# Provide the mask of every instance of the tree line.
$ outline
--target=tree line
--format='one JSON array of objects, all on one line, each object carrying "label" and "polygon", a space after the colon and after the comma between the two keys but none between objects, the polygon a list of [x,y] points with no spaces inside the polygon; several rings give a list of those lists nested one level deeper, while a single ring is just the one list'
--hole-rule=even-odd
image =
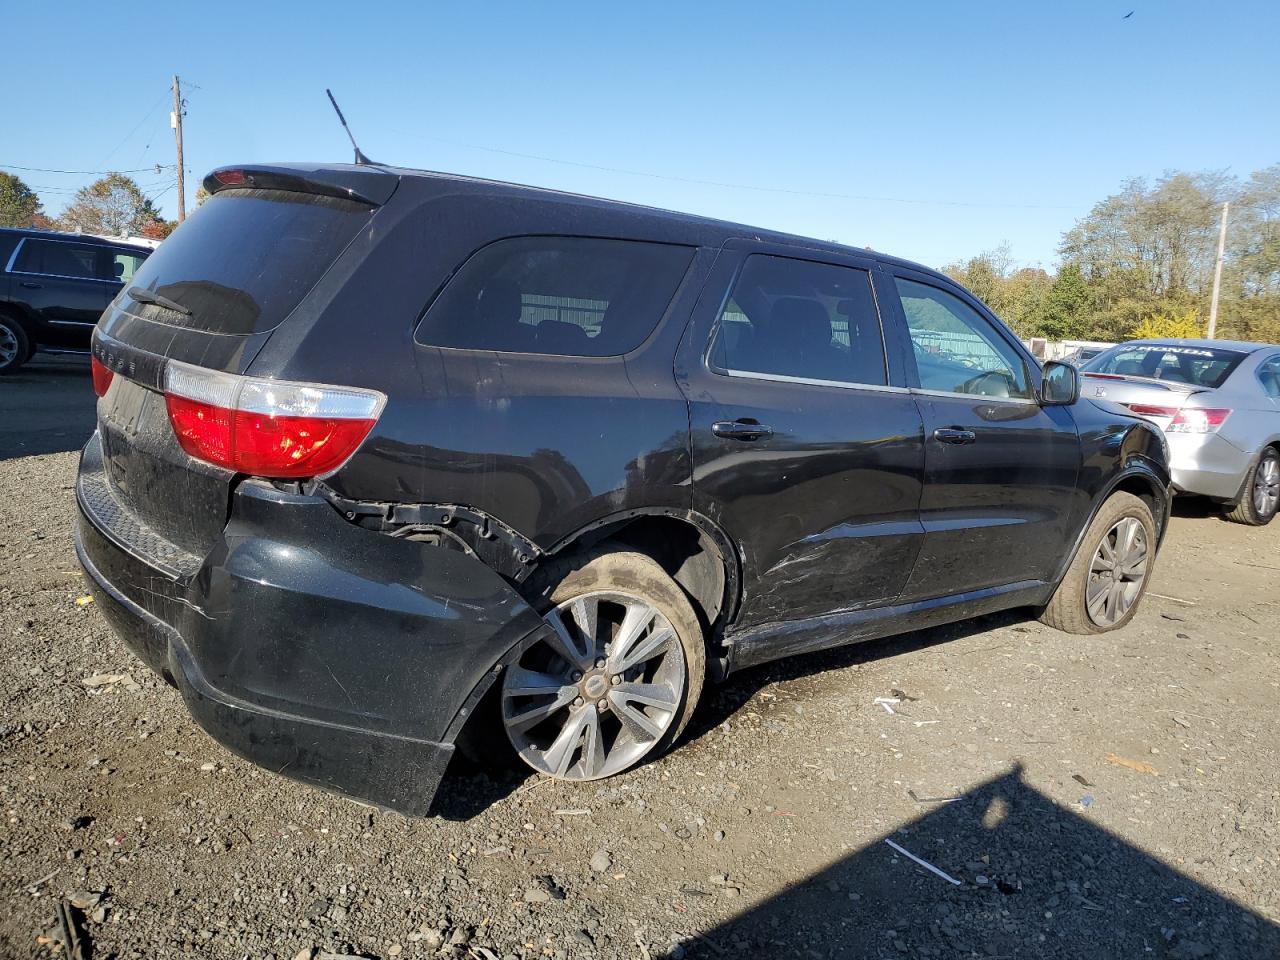
[{"label": "tree line", "polygon": [[[1118,192],[1098,203],[1062,237],[1058,249],[1061,261],[1055,274],[1037,267],[1017,267],[1007,245],[943,268],[985,302],[1022,337],[1117,341],[1137,336],[1202,336],[1208,316],[1222,203],[1231,203],[1217,327],[1218,337],[1280,342],[1280,163],[1241,179],[1221,173],[1171,172],[1152,182],[1140,177],[1126,181]],[[108,235],[167,236],[176,224],[165,220],[131,177],[113,172],[80,190],[57,218],[46,217],[37,194],[17,176],[0,171],[0,225],[41,227]]]},{"label": "tree line", "polygon": [[1023,337],[1117,341],[1134,337],[1203,336],[1208,317],[1223,202],[1230,203],[1216,337],[1280,343],[1280,167],[1279,163],[1242,179],[1220,173],[1171,172],[1152,182],[1139,178],[1126,181],[1117,193],[1104,199],[1062,236],[1058,249],[1061,261],[1055,275],[1038,268],[1017,268],[1007,246],[943,268],[977,295]]},{"label": "tree line", "polygon": [[0,226],[17,227],[33,227],[110,236],[140,236],[162,240],[176,227],[176,223],[165,219],[133,178],[121,173],[110,173],[77,191],[71,201],[56,218],[47,215],[37,193],[18,176],[0,170]]}]

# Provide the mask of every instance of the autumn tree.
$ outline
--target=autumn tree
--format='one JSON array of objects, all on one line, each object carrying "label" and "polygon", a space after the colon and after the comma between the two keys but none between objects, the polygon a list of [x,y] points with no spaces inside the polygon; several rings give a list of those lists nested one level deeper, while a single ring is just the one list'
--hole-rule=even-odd
[{"label": "autumn tree", "polygon": [[147,227],[163,219],[158,211],[132,178],[119,173],[110,174],[79,190],[71,204],[65,209],[58,221],[63,229],[110,236],[140,235]]},{"label": "autumn tree", "polygon": [[20,177],[0,170],[0,227],[28,227],[33,225],[37,217],[42,215],[42,206],[39,197]]}]

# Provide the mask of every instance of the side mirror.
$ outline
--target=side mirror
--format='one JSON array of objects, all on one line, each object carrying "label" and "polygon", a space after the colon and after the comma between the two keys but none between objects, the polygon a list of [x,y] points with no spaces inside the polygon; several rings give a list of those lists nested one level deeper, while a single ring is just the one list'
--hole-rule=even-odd
[{"label": "side mirror", "polygon": [[1070,364],[1057,361],[1049,361],[1044,364],[1040,400],[1041,404],[1046,406],[1057,405],[1072,405],[1078,400],[1080,389],[1079,374],[1077,368]]}]

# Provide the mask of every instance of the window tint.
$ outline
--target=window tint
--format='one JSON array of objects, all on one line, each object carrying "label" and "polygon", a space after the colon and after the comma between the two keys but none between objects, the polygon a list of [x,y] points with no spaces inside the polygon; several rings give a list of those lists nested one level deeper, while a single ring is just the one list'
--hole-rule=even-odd
[{"label": "window tint", "polygon": [[1264,390],[1269,397],[1280,399],[1280,357],[1274,357],[1259,366],[1258,376]]},{"label": "window tint", "polygon": [[108,248],[85,244],[27,238],[23,244],[13,267],[14,271],[86,279],[104,279],[109,275],[105,263],[108,256]]},{"label": "window tint", "polygon": [[992,327],[989,321],[962,300],[944,290],[910,280],[895,278],[913,346],[922,389],[997,397],[1031,398],[1026,369],[1021,355]]},{"label": "window tint", "polygon": [[712,364],[722,370],[881,386],[887,383],[883,342],[867,271],[767,255],[749,256],[729,300],[721,314],[712,353]]},{"label": "window tint", "polygon": [[1107,351],[1085,365],[1084,370],[1090,372],[1135,376],[1212,388],[1220,386],[1246,355],[1234,350],[1166,344],[1127,344]]},{"label": "window tint", "polygon": [[693,248],[637,241],[567,237],[519,237],[494,242],[472,255],[433,303],[416,332],[419,342],[443,347],[597,357],[622,355],[640,345],[656,327],[692,260]]},{"label": "window tint", "polygon": [[112,250],[112,274],[110,279],[125,283],[130,283],[138,269],[146,258],[146,254],[128,252],[121,250]]}]

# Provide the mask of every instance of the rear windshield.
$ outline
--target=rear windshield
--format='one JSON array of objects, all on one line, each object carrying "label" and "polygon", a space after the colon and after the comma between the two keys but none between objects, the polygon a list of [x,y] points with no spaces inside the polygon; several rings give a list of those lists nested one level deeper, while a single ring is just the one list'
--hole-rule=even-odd
[{"label": "rear windshield", "polygon": [[692,247],[626,240],[545,236],[512,238],[494,242],[472,255],[432,304],[419,326],[417,338],[420,343],[441,347],[593,357],[621,355],[639,346],[653,331],[672,298],[692,259]]},{"label": "rear windshield", "polygon": [[370,206],[346,200],[280,191],[256,190],[223,190],[206,202],[140,266],[128,286],[146,288],[190,309],[190,316],[139,302],[121,301],[128,310],[148,319],[221,334],[251,334],[274,329],[300,302],[371,217]]},{"label": "rear windshield", "polygon": [[1084,365],[1082,369],[1086,372],[1135,376],[1208,388],[1218,388],[1246,355],[1234,350],[1193,346],[1154,344],[1124,344],[1106,351]]}]

